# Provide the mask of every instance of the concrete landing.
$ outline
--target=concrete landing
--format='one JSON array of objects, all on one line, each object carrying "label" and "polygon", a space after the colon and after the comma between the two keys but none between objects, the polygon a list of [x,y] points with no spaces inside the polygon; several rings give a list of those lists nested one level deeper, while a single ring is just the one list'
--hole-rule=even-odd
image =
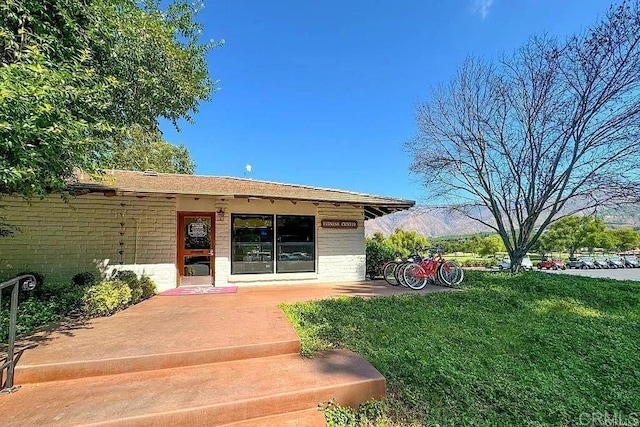
[{"label": "concrete landing", "polygon": [[[325,353],[311,360],[300,357],[300,341],[279,307],[279,303],[317,299],[343,295],[362,296],[389,295],[416,291],[388,286],[380,282],[321,285],[269,286],[242,288],[232,294],[167,296],[155,297],[111,317],[67,324],[55,329],[41,332],[24,340],[21,344],[38,343],[39,347],[25,352],[16,369],[16,384],[24,386],[16,394],[0,396],[0,411],[4,425],[224,425],[323,425],[324,419],[316,409],[320,402],[333,399],[339,404],[354,406],[369,399],[384,397],[385,379],[367,362],[355,353],[339,350]],[[421,293],[447,290],[432,286]]]}]

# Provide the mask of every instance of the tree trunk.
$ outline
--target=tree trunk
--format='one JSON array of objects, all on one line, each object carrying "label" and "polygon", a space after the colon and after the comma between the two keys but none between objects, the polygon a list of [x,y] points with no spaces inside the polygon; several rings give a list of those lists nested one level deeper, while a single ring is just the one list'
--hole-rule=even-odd
[{"label": "tree trunk", "polygon": [[525,254],[518,248],[517,248],[512,251],[509,254],[511,262],[511,270],[513,273],[517,273],[523,270],[521,264]]}]

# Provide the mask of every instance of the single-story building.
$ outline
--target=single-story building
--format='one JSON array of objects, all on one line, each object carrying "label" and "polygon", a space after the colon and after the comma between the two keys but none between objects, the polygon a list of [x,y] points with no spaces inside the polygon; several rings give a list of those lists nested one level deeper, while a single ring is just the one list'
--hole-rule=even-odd
[{"label": "single-story building", "polygon": [[98,181],[81,172],[67,188],[74,195],[65,201],[58,195],[29,201],[16,197],[0,197],[1,213],[7,223],[17,226],[20,230],[9,237],[0,238],[0,276],[4,278],[23,271],[36,271],[53,280],[68,280],[77,273],[91,270],[105,275],[115,268],[132,270],[151,277],[162,291],[182,285],[212,284],[216,286],[251,284],[360,281],[365,279],[365,253],[364,220],[413,207],[413,201],[331,189],[227,177],[167,174],[153,172],[109,171]]}]

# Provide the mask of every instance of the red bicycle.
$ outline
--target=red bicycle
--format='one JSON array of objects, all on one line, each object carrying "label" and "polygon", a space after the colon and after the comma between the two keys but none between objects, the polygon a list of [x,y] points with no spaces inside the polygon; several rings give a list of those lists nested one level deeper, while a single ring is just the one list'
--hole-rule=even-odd
[{"label": "red bicycle", "polygon": [[419,290],[425,287],[428,282],[448,286],[455,286],[461,283],[464,277],[464,271],[456,261],[446,261],[440,252],[437,250],[429,256],[414,264],[407,265],[403,272],[403,278],[408,287],[412,289]]}]

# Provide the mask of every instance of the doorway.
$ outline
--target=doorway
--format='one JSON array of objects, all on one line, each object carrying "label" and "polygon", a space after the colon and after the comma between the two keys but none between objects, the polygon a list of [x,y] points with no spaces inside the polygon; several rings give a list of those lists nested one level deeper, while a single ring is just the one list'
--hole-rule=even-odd
[{"label": "doorway", "polygon": [[200,285],[214,285],[215,245],[215,213],[209,212],[178,212],[178,239],[177,262],[179,274],[179,286]]}]

